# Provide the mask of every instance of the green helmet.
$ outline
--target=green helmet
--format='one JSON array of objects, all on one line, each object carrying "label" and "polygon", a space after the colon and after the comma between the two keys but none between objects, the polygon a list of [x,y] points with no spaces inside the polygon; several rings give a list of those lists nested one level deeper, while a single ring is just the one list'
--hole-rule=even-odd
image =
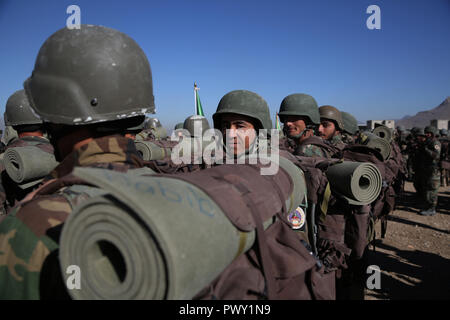
[{"label": "green helmet", "polygon": [[347,132],[348,134],[355,135],[359,129],[358,126],[356,118],[355,118],[349,113],[345,112],[341,112],[341,114],[343,122],[343,128],[344,132]]},{"label": "green helmet", "polygon": [[4,116],[5,125],[8,126],[35,125],[38,124],[42,124],[42,120],[38,117],[30,106],[24,90],[17,91],[12,95],[9,98],[6,104]]},{"label": "green helmet", "polygon": [[446,129],[440,129],[439,133],[440,133],[441,136],[447,136],[448,134],[448,130]]},{"label": "green helmet", "polygon": [[422,128],[416,127],[418,128],[414,131],[414,135],[417,136],[425,136],[425,132],[423,128]]},{"label": "green helmet", "polygon": [[319,113],[318,104],[312,96],[305,94],[291,94],[283,99],[281,103],[279,113],[280,119],[283,123],[282,117],[290,115],[307,117],[311,123],[318,125],[320,124],[320,117]]},{"label": "green helmet", "polygon": [[101,26],[81,25],[81,29],[72,29],[64,28],[51,35],[42,46],[38,54],[32,75],[25,81],[24,86],[31,106],[44,122],[68,125],[82,125],[130,118],[154,112],[154,102],[151,69],[145,53],[134,40],[119,31]]},{"label": "green helmet", "polygon": [[400,125],[398,126],[396,127],[398,128],[396,128],[398,132],[404,132],[406,130],[404,126]]},{"label": "green helmet", "polygon": [[328,105],[324,105],[324,106],[319,107],[319,110],[320,118],[333,121],[337,126],[337,130],[338,130],[342,131],[344,127],[341,112],[336,108],[332,106]]},{"label": "green helmet", "polygon": [[210,126],[206,117],[199,115],[193,115],[191,116],[190,116],[184,121],[183,128],[187,130],[194,138],[195,134],[195,127],[200,126],[201,130],[200,134],[203,135],[206,130],[210,129]]},{"label": "green helmet", "polygon": [[418,127],[413,127],[411,130],[411,134],[416,135],[417,135],[417,134],[419,131],[424,130],[422,128]]},{"label": "green helmet", "polygon": [[184,123],[177,123],[174,128],[174,130],[183,129]]},{"label": "green helmet", "polygon": [[154,129],[162,127],[162,125],[158,118],[150,117],[145,120],[144,130],[145,129]]},{"label": "green helmet", "polygon": [[219,103],[216,111],[213,115],[214,128],[220,129],[220,118],[222,114],[237,114],[247,116],[256,119],[262,129],[272,129],[272,121],[271,121],[269,108],[266,101],[259,95],[250,91],[244,90],[236,90],[230,92],[223,96]]},{"label": "green helmet", "polygon": [[436,136],[438,133],[438,129],[436,127],[432,126],[426,126],[424,130],[425,133],[430,133],[434,135],[432,136]]}]

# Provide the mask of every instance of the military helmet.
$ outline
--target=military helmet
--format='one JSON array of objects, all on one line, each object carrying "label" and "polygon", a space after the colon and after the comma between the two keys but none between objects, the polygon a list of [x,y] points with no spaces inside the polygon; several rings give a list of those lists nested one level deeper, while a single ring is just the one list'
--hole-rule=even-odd
[{"label": "military helmet", "polygon": [[332,106],[328,105],[324,105],[324,106],[319,107],[319,110],[320,118],[333,121],[337,126],[336,130],[343,130],[344,127],[341,112],[336,108]]},{"label": "military helmet", "polygon": [[162,125],[158,118],[150,117],[145,120],[144,129],[155,129],[161,127],[162,127]]},{"label": "military helmet", "polygon": [[200,126],[201,130],[200,134],[203,135],[206,130],[210,129],[210,126],[206,117],[199,115],[192,115],[185,119],[183,126],[183,128],[187,130],[194,138],[195,134],[195,127]]},{"label": "military helmet", "polygon": [[425,136],[425,132],[423,128],[417,127],[417,128],[414,132],[415,135],[418,136]]},{"label": "military helmet", "polygon": [[425,133],[430,133],[434,135],[432,136],[436,136],[438,133],[438,129],[436,127],[432,126],[426,126],[424,130]]},{"label": "military helmet", "polygon": [[36,114],[30,106],[24,89],[17,91],[12,95],[8,99],[6,104],[4,116],[5,126],[14,126],[31,125],[42,124],[42,121]]},{"label": "military helmet", "polygon": [[440,133],[441,136],[448,136],[448,130],[446,129],[440,129],[439,133]]},{"label": "military helmet", "polygon": [[271,121],[269,108],[267,102],[260,96],[253,92],[245,90],[236,90],[230,92],[223,96],[219,103],[216,111],[213,115],[214,128],[220,129],[220,117],[224,114],[237,114],[251,117],[257,121],[262,129],[272,129],[272,121]]},{"label": "military helmet", "polygon": [[396,127],[398,128],[396,128],[398,132],[404,132],[406,130],[404,126],[400,125],[398,126]]},{"label": "military helmet", "polygon": [[313,97],[309,95],[305,94],[291,94],[283,99],[280,106],[279,115],[281,121],[284,122],[282,118],[284,116],[292,115],[297,116],[303,116],[308,118],[311,123],[318,125],[320,124],[320,117],[317,103]]},{"label": "military helmet", "polygon": [[154,113],[154,102],[151,69],[146,55],[136,42],[127,35],[116,30],[101,26],[87,25],[81,25],[81,29],[72,29],[64,28],[56,32],[47,39],[41,47],[37,57],[32,75],[23,83],[31,106],[44,122],[67,125],[82,125],[124,119]]},{"label": "military helmet", "polygon": [[411,134],[416,135],[417,135],[417,131],[418,132],[423,128],[418,127],[414,127],[410,130],[411,132]]},{"label": "military helmet", "polygon": [[357,121],[355,117],[349,113],[345,112],[341,112],[341,114],[343,122],[343,131],[348,133],[352,135],[355,135],[359,129],[358,126]]},{"label": "military helmet", "polygon": [[177,123],[174,128],[174,130],[183,129],[184,123]]}]

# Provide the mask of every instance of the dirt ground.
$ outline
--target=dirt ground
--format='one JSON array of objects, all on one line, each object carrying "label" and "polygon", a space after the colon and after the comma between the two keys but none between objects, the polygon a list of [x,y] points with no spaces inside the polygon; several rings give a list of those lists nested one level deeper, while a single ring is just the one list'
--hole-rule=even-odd
[{"label": "dirt ground", "polygon": [[412,183],[406,182],[405,191],[401,199],[397,203],[396,209],[388,218],[387,232],[384,239],[380,239],[381,229],[379,222],[376,227],[377,237],[375,252],[369,245],[368,261],[370,265],[377,265],[381,271],[381,289],[365,290],[365,300],[443,299],[450,300],[450,187],[440,187],[437,214],[433,216],[422,216],[417,213],[421,210],[421,206],[418,202]]}]

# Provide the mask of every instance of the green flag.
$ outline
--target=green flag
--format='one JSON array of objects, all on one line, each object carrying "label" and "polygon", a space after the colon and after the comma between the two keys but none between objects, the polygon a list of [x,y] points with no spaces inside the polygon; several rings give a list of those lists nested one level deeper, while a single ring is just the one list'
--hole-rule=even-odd
[{"label": "green flag", "polygon": [[279,117],[277,112],[276,115],[276,128],[280,131],[282,131],[279,121]]},{"label": "green flag", "polygon": [[195,101],[196,109],[196,115],[204,116],[204,114],[201,102],[199,97],[198,92],[199,89],[195,83],[194,84]]}]

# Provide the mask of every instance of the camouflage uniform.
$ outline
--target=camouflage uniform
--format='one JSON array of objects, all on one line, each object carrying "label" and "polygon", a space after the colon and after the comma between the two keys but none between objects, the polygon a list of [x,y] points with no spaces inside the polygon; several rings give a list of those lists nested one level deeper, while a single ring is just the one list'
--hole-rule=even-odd
[{"label": "camouflage uniform", "polygon": [[439,159],[440,159],[441,145],[439,141],[435,138],[428,138],[425,142],[419,149],[417,162],[418,166],[418,170],[415,173],[418,177],[417,181],[420,186],[418,191],[421,192],[426,205],[425,210],[420,213],[424,215],[430,215],[434,214],[438,199],[438,191],[440,184]]},{"label": "camouflage uniform", "polygon": [[[145,54],[135,41],[119,31],[100,26],[82,25],[81,30],[60,29],[48,38],[41,47],[31,76],[25,81],[24,86],[32,108],[45,124],[53,145],[62,146],[54,151],[61,162],[44,181],[42,186],[28,195],[0,221],[0,299],[67,298],[67,293],[59,265],[58,246],[62,225],[74,208],[88,198],[104,192],[75,177],[71,173],[75,166],[92,167],[125,172],[131,170],[150,171],[142,168],[143,163],[133,141],[122,136],[128,128],[136,126],[144,121],[146,113],[154,112],[154,100],[150,65]],[[81,67],[73,68],[74,60]],[[92,73],[91,65],[97,71]],[[135,70],[131,75],[129,69]],[[70,66],[65,70],[62,66]]]},{"label": "camouflage uniform", "polygon": [[74,183],[71,173],[75,166],[93,167],[124,172],[136,168],[140,168],[144,165],[131,140],[118,136],[109,136],[96,139],[67,156],[51,174],[46,183],[12,210],[0,223],[0,256],[0,299],[36,299],[48,297],[58,297],[51,291],[64,292],[61,281],[62,277],[49,271],[58,272],[54,259],[57,254],[59,233],[61,229],[61,225],[72,211],[75,206],[89,197],[89,193],[72,190],[70,186]]},{"label": "camouflage uniform", "polygon": [[449,150],[449,138],[446,136],[440,136],[442,137],[438,140],[441,144],[441,149],[440,160],[439,164],[440,174],[441,186],[448,186],[449,184],[448,182],[450,165]]},{"label": "camouflage uniform", "polygon": [[320,138],[315,136],[311,136],[301,142],[297,147],[293,153],[296,155],[309,157],[313,157],[330,158],[336,151],[328,145]]}]

